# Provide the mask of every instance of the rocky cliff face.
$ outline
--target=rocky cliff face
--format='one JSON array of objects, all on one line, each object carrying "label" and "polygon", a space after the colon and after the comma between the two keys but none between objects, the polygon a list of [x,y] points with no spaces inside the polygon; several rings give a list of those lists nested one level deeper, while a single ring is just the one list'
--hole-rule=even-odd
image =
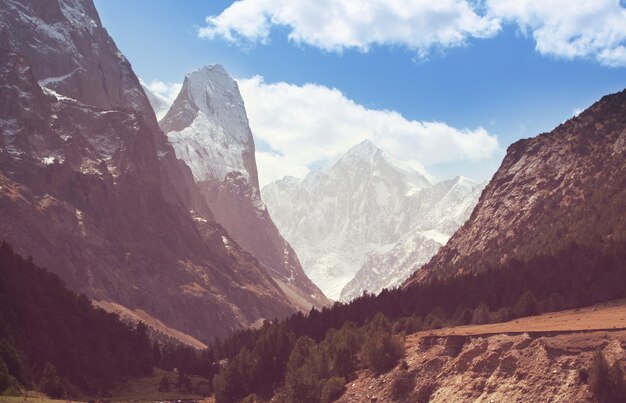
[{"label": "rocky cliff face", "polygon": [[306,277],[296,254],[288,243],[281,236],[269,215],[260,194],[255,156],[255,148],[244,105],[237,84],[220,65],[212,65],[190,72],[185,78],[181,91],[160,124],[179,157],[190,166],[195,179],[216,219],[232,236],[235,241],[254,256],[297,306],[305,310],[326,305],[328,301],[316,286]]},{"label": "rocky cliff face", "polygon": [[470,218],[428,264],[410,282],[457,275],[466,272],[485,270],[513,260],[522,261],[537,255],[553,255],[574,244],[601,250],[611,243],[623,241],[626,237],[626,138],[626,91],[604,97],[582,113],[562,124],[549,133],[517,142],[510,146],[502,165],[487,186]]},{"label": "rocky cliff face", "polygon": [[152,316],[166,325],[203,340],[225,335],[232,330],[254,324],[265,318],[283,317],[295,310],[292,302],[251,256],[242,249],[214,219],[187,166],[177,159],[165,136],[159,129],[147,99],[128,63],[101,25],[92,2],[79,0],[22,1],[2,0],[0,10],[1,51],[0,74],[0,238],[12,244],[20,254],[32,256],[35,262],[60,275],[72,289],[86,293],[92,299],[121,305],[131,312]]},{"label": "rocky cliff face", "polygon": [[273,183],[263,188],[263,195],[272,216],[285,238],[293,245],[308,275],[330,298],[348,300],[360,295],[365,290],[375,292],[398,284],[419,267],[418,263],[427,261],[468,216],[479,192],[478,185],[464,178],[446,181],[433,186],[424,176],[408,165],[389,156],[369,141],[365,141],[352,148],[332,166],[310,173],[303,181],[290,177]]}]

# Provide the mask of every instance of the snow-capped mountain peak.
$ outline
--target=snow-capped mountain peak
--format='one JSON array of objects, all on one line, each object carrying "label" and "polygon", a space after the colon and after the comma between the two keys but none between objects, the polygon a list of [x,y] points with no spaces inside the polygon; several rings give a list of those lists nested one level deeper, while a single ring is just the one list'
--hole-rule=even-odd
[{"label": "snow-capped mountain peak", "polygon": [[361,142],[353,146],[344,154],[343,158],[371,158],[378,154],[384,152],[379,148],[369,139],[366,139]]},{"label": "snow-capped mountain peak", "polygon": [[243,101],[236,82],[220,64],[214,64],[194,70],[187,74],[185,80],[188,86],[181,91],[181,95],[186,97],[189,102],[194,106],[197,111],[212,119],[220,122],[226,135],[238,142],[245,143],[251,140],[250,130],[241,130],[249,125]]},{"label": "snow-capped mountain peak", "polygon": [[163,131],[167,133],[169,141],[174,147],[177,156],[188,164],[197,182],[212,180],[224,180],[230,172],[238,172],[247,178],[254,187],[258,189],[258,178],[254,154],[255,147],[244,105],[236,81],[229,76],[222,66],[216,64],[197,69],[187,74],[180,92],[170,109],[160,122]]},{"label": "snow-capped mountain peak", "polygon": [[177,156],[189,166],[215,219],[239,245],[257,259],[275,281],[285,292],[296,306],[307,311],[312,306],[324,306],[328,302],[319,289],[305,276],[297,256],[291,247],[281,236],[261,199],[255,157],[255,147],[244,104],[237,85],[220,64],[202,67],[186,74],[181,90],[169,111],[159,123],[175,150]]},{"label": "snow-capped mountain peak", "polygon": [[[435,253],[437,249],[465,219],[466,206],[475,204],[474,198],[463,198],[473,190],[471,181],[461,178],[434,185],[421,173],[410,165],[391,156],[366,139],[351,148],[331,166],[311,172],[301,182],[294,178],[285,178],[267,185],[261,192],[273,219],[283,235],[295,249],[307,274],[331,299],[339,299],[344,287],[371,256],[381,256],[391,251],[398,242],[409,245],[412,256],[421,253],[420,263]],[[404,267],[393,276],[396,284],[412,272]],[[355,284],[355,289],[381,290],[377,284]],[[379,275],[363,275],[364,280],[378,278],[384,287],[390,283]],[[419,239],[402,240],[409,233],[416,233]],[[406,246],[406,253],[394,252],[397,256],[410,254]],[[430,243],[428,247],[422,246],[426,242]],[[445,219],[449,212],[452,218]],[[394,259],[386,259],[386,264]]]}]

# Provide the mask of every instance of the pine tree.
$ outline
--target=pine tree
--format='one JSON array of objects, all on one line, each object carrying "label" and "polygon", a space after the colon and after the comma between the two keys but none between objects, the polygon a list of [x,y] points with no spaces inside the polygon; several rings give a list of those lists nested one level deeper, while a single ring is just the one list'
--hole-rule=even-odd
[{"label": "pine tree", "polygon": [[10,385],[10,377],[8,369],[5,363],[0,356],[0,394],[6,390]]},{"label": "pine tree", "polygon": [[484,303],[480,303],[474,311],[472,318],[472,323],[475,324],[486,324],[490,322],[490,314],[489,309]]},{"label": "pine tree", "polygon": [[62,382],[57,370],[55,366],[48,361],[44,369],[43,375],[40,381],[39,386],[39,390],[47,395],[52,398],[61,398],[65,396],[66,392],[65,388]]}]

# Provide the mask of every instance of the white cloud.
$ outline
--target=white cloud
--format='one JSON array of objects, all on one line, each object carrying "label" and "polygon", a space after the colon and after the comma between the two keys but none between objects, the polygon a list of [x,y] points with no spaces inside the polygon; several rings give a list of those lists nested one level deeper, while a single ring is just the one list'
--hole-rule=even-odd
[{"label": "white cloud", "polygon": [[245,103],[253,133],[258,143],[269,146],[270,150],[258,149],[257,158],[261,185],[266,184],[287,175],[302,176],[307,172],[310,165],[320,160],[332,160],[363,139],[369,139],[395,157],[412,163],[417,168],[421,162],[427,168],[432,165],[465,161],[476,162],[493,158],[500,150],[497,138],[482,128],[471,130],[455,128],[441,122],[422,122],[408,120],[395,111],[368,109],[344,96],[339,90],[312,84],[301,86],[286,83],[266,84],[260,76],[238,81]]},{"label": "white cloud", "polygon": [[619,0],[549,0],[486,0],[490,15],[517,24],[523,32],[532,34],[536,42],[536,50],[545,55],[551,55],[568,59],[581,58],[590,58],[609,66],[626,66],[626,10],[620,4]]},{"label": "white cloud", "polygon": [[180,91],[182,87],[182,83],[177,83],[165,82],[157,80],[154,80],[149,83],[147,83],[142,80],[142,83],[151,91],[159,95],[169,102],[170,106],[173,102]]},{"label": "white cloud", "polygon": [[207,17],[207,25],[199,30],[200,37],[211,39],[219,37],[236,44],[268,43],[273,26],[288,27],[290,40],[330,51],[342,51],[351,47],[366,52],[372,45],[399,45],[414,50],[421,56],[426,56],[431,48],[463,45],[470,38],[488,38],[500,33],[502,22],[508,22],[519,26],[522,32],[533,36],[538,53],[569,59],[580,58],[592,59],[607,66],[626,66],[626,9],[617,0],[361,0],[238,0],[218,15]]},{"label": "white cloud", "polygon": [[330,51],[341,51],[347,48],[355,48],[365,52],[373,45],[401,45],[417,51],[424,56],[432,46],[448,47],[461,45],[470,37],[484,38],[494,36],[500,29],[499,21],[495,18],[478,15],[468,0],[312,0],[238,0],[218,15],[206,17],[207,25],[199,30],[200,37],[211,39],[218,37],[237,43],[268,43],[272,25],[286,26],[290,29],[289,39],[297,43],[303,43]]}]

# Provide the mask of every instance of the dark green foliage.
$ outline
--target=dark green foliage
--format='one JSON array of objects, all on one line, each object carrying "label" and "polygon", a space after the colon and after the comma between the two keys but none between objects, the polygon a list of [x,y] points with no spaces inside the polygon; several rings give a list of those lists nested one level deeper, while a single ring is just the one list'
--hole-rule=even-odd
[{"label": "dark green foliage", "polygon": [[452,323],[458,326],[465,325],[472,323],[474,312],[470,309],[465,306],[459,306],[455,311],[452,317]]},{"label": "dark green foliage", "polygon": [[439,329],[443,327],[444,325],[444,321],[441,317],[434,313],[429,313],[425,318],[423,324],[423,330]]},{"label": "dark green foliage", "polygon": [[490,312],[488,307],[483,303],[480,303],[476,308],[473,313],[472,319],[472,323],[475,324],[486,324],[490,322]]},{"label": "dark green foliage", "polygon": [[66,393],[66,389],[62,382],[58,372],[55,366],[48,362],[44,368],[43,375],[39,383],[39,390],[47,395],[52,398],[58,399],[64,397]]},{"label": "dark green foliage", "polygon": [[513,313],[518,317],[523,317],[535,315],[539,313],[538,305],[536,299],[534,295],[531,291],[526,291],[520,298],[513,308]]},{"label": "dark green foliage", "polygon": [[0,393],[4,392],[10,385],[10,378],[11,376],[6,365],[4,361],[0,358]]},{"label": "dark green foliage", "polygon": [[[286,402],[292,403],[301,402],[332,402],[340,395],[346,382],[344,377],[335,375],[338,370],[333,370],[331,361],[333,361],[332,352],[328,349],[330,342],[326,340],[318,345],[311,338],[301,337],[297,342],[288,361],[284,387],[281,392],[281,399]],[[337,333],[330,337],[335,338]],[[347,359],[352,360],[352,356]]]},{"label": "dark green foliage", "polygon": [[184,372],[179,372],[177,379],[176,387],[177,387],[179,391],[186,393],[190,393],[194,390],[193,389],[191,381],[191,378],[183,373]]},{"label": "dark green foliage", "polygon": [[610,368],[601,351],[597,351],[594,356],[591,366],[588,372],[588,382],[590,390],[599,401],[605,403],[622,403],[626,402],[626,383],[621,366],[617,360]]},{"label": "dark green foliage", "polygon": [[[21,384],[26,384],[26,382],[22,360],[22,358],[19,353],[5,338],[0,341],[0,359],[5,363],[9,373]],[[2,391],[1,387],[0,391]]]},{"label": "dark green foliage", "polygon": [[255,343],[241,347],[237,355],[230,359],[228,363],[213,379],[213,385],[217,401],[222,402],[228,402],[242,399],[250,394],[255,393],[262,397],[270,397],[278,384],[285,376],[286,365],[292,351],[295,339],[293,332],[289,332],[284,324],[278,325],[267,322],[263,326]]},{"label": "dark green foliage", "polygon": [[[554,256],[540,256],[522,263],[514,261],[498,269],[404,289],[383,292],[377,297],[366,294],[349,304],[337,303],[331,308],[312,310],[308,316],[298,313],[282,322],[267,323],[259,330],[243,330],[222,341],[215,342],[205,353],[207,358],[200,360],[210,377],[216,370],[215,361],[228,358],[228,363],[214,379],[218,401],[239,400],[254,392],[266,400],[279,389],[278,397],[284,401],[293,401],[297,399],[320,399],[324,385],[322,381],[333,377],[350,379],[358,363],[356,351],[369,350],[371,354],[361,354],[361,360],[364,364],[368,355],[376,360],[381,357],[374,353],[392,345],[391,331],[397,334],[467,322],[471,311],[465,307],[476,306],[479,313],[477,322],[510,320],[512,316],[535,314],[552,307],[564,304],[562,308],[587,305],[592,301],[589,284],[595,284],[596,295],[600,289],[610,299],[626,296],[626,290],[616,285],[626,283],[626,270],[621,262],[626,258],[626,248],[621,244],[609,245],[602,251],[588,251],[572,243],[569,248]],[[294,355],[293,347],[295,338],[302,336],[310,343],[309,348]],[[374,343],[377,328],[383,331],[382,342]],[[165,358],[168,354],[164,346],[161,353]],[[379,366],[371,365],[378,370],[392,364]],[[367,348],[363,350],[365,339],[369,339]],[[490,313],[486,306],[492,307],[494,311]],[[279,343],[272,343],[276,340],[287,340]],[[287,366],[290,353],[293,358]],[[426,316],[422,327],[421,318]],[[396,319],[393,323],[386,318]]]},{"label": "dark green foliage", "polygon": [[342,377],[331,377],[324,382],[321,394],[320,401],[322,403],[330,403],[334,401],[341,396],[345,386],[346,380]]},{"label": "dark green foliage", "polygon": [[421,330],[422,328],[422,319],[420,315],[415,314],[411,316],[410,316],[406,319],[405,326],[405,331],[407,334],[411,334]]},{"label": "dark green foliage", "polygon": [[392,335],[389,330],[389,324],[388,319],[379,313],[372,321],[367,328],[365,335],[365,339],[361,348],[360,355],[364,365],[377,373],[384,373],[393,367],[404,354],[404,341],[396,336]]},{"label": "dark green foliage", "polygon": [[[219,378],[223,381],[238,366],[236,357],[244,346],[252,353],[249,358],[254,368],[260,358],[256,351],[256,343],[278,329],[294,338],[306,338],[312,341],[310,359],[303,359],[288,371],[286,360],[282,359],[275,362],[271,377],[264,371],[252,371],[247,374],[258,378],[239,383],[240,379],[234,375],[225,383],[236,390],[246,384],[246,394],[236,395],[239,400],[253,392],[268,400],[274,392],[279,401],[287,401],[287,377],[292,391],[298,388],[315,390],[311,397],[319,399],[324,387],[319,381],[321,375],[324,379],[339,377],[350,379],[358,360],[358,353],[371,328],[380,328],[400,334],[452,324],[465,323],[474,312],[465,307],[477,307],[481,304],[491,308],[489,322],[507,321],[520,314],[534,314],[560,306],[565,309],[588,305],[592,302],[626,297],[626,268],[623,263],[626,259],[626,239],[616,238],[616,242],[606,241],[602,249],[586,249],[572,242],[564,249],[551,255],[539,255],[522,262],[513,260],[497,268],[487,268],[480,274],[471,274],[395,290],[386,290],[377,296],[365,293],[360,297],[348,304],[337,302],[332,307],[311,311],[308,316],[298,312],[282,322],[266,323],[260,330],[242,330],[223,340],[217,341],[210,346],[210,358],[204,362],[209,369],[217,360],[226,359],[230,361],[220,372]],[[434,389],[436,385],[415,392],[418,399],[426,401]],[[308,377],[307,373],[316,373],[317,380]],[[349,321],[344,334],[340,331]],[[287,356],[293,351],[292,341]]]},{"label": "dark green foliage", "polygon": [[550,296],[547,302],[546,311],[550,311],[553,312],[563,310],[566,306],[566,302],[562,295],[558,292],[553,292]]},{"label": "dark green foliage", "polygon": [[170,390],[170,382],[168,377],[167,376],[163,376],[160,380],[159,382],[159,386],[158,390],[161,392],[169,392]]},{"label": "dark green foliage", "polygon": [[134,329],[120,321],[117,316],[95,308],[84,295],[78,295],[66,289],[63,283],[57,276],[35,266],[31,262],[14,253],[9,244],[3,243],[0,247],[0,356],[10,374],[24,387],[36,386],[58,396],[65,392],[74,393],[75,388],[86,393],[96,394],[103,393],[116,382],[130,377],[149,374],[152,368],[152,349],[147,337],[145,326],[140,324]]},{"label": "dark green foliage", "polygon": [[328,371],[333,377],[347,378],[351,376],[357,365],[357,353],[362,342],[361,329],[357,329],[355,324],[351,322],[347,322],[338,332],[336,329],[330,329],[321,345],[328,358]]},{"label": "dark green foliage", "polygon": [[14,385],[10,386],[0,395],[5,396],[10,396],[17,397],[22,396],[22,393],[18,386],[12,386]]},{"label": "dark green foliage", "polygon": [[297,402],[307,403],[319,402],[323,385],[323,379],[328,378],[328,364],[326,358],[318,347],[314,340],[308,337],[301,337],[296,343],[290,356],[287,366],[287,372],[285,380],[284,392],[285,402]]},{"label": "dark green foliage", "polygon": [[494,312],[493,311],[490,315],[490,322],[493,323],[505,322],[510,320],[512,319],[511,310],[509,307],[503,307]]}]

